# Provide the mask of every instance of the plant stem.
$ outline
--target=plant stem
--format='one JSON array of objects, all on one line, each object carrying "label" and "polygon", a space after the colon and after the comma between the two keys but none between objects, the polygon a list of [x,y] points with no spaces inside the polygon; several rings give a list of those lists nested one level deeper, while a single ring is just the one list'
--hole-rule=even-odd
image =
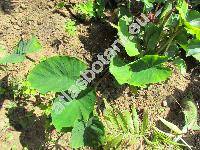
[{"label": "plant stem", "polygon": [[[163,51],[163,53],[166,52],[169,48],[174,39],[179,34],[180,31],[177,30],[179,29],[179,26],[176,26],[175,33],[172,35],[172,37],[169,38],[166,43],[158,50],[158,54],[161,53]],[[164,50],[164,51],[163,50]]]}]

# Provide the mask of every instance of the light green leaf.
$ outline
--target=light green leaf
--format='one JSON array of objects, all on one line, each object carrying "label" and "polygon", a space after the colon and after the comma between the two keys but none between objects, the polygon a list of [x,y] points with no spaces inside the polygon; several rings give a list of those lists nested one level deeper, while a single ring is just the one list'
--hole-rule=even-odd
[{"label": "light green leaf", "polygon": [[188,56],[192,56],[198,60],[199,62],[200,60],[200,40],[194,39],[192,40],[190,40],[187,45],[181,45],[182,48],[186,51],[187,55]]},{"label": "light green leaf", "polygon": [[[52,116],[52,122],[54,126],[55,126],[57,130],[60,130],[65,127],[73,127],[75,122],[78,120],[83,118],[84,121],[88,121],[89,117],[93,110],[96,98],[94,91],[91,91],[84,95],[80,95],[78,98],[71,101],[67,102],[64,100],[57,98],[54,102],[53,104],[51,116]],[[86,93],[85,91],[83,94]]]},{"label": "light green leaf", "polygon": [[137,41],[133,40],[135,39],[131,40],[129,39],[131,35],[129,32],[129,27],[126,20],[127,18],[128,17],[124,16],[120,18],[118,25],[118,35],[120,40],[126,51],[129,56],[135,56],[139,54],[138,47],[137,49],[138,45]]},{"label": "light green leaf", "polygon": [[182,75],[186,74],[187,67],[185,61],[179,57],[178,57],[174,59],[173,62],[174,65],[177,66],[181,73],[182,74],[184,74]]},{"label": "light green leaf", "polygon": [[105,119],[112,124],[112,126],[116,129],[120,128],[120,127],[118,123],[117,118],[112,107],[108,104],[108,103],[104,98],[105,109],[106,107],[104,114]]},{"label": "light green leaf", "polygon": [[144,4],[147,11],[151,10],[153,8],[153,4],[151,0],[141,0]]},{"label": "light green leaf", "polygon": [[186,27],[185,27],[188,33],[193,34],[191,35],[196,35],[196,37],[199,41],[200,39],[200,13],[198,11],[192,10],[188,12],[186,20],[185,19],[184,23]]},{"label": "light green leaf", "polygon": [[113,149],[117,149],[122,141],[123,139],[123,135],[119,134],[118,136],[114,137],[106,143],[105,147],[104,145],[105,150],[109,150],[115,148]]},{"label": "light green leaf", "polygon": [[159,117],[159,118],[166,126],[177,134],[182,134],[182,131],[175,125],[169,122],[164,119]]},{"label": "light green leaf", "polygon": [[65,56],[57,56],[46,59],[37,65],[35,67],[30,73],[28,76],[28,80],[31,84],[31,87],[36,89],[40,91],[42,93],[46,93],[51,91],[54,92],[59,92],[67,90],[70,86],[75,85],[76,80],[80,77],[81,73],[81,72],[86,70],[86,65],[82,62],[76,58]]},{"label": "light green leaf", "polygon": [[140,124],[139,123],[139,117],[135,108],[134,106],[132,109],[133,120],[135,132],[138,134],[139,132],[139,128]]},{"label": "light green leaf", "polygon": [[169,14],[173,7],[172,3],[169,1],[167,1],[166,4],[165,3],[163,10],[162,8],[162,12],[160,18],[161,19],[163,19],[165,16],[169,15]]},{"label": "light green leaf", "polygon": [[200,126],[197,124],[199,115],[198,114],[198,110],[196,105],[193,99],[193,98],[192,94],[189,94],[183,101],[183,111],[185,118],[185,125],[189,127],[189,129],[196,130],[200,130]]},{"label": "light green leaf", "polygon": [[120,84],[128,83],[128,84],[136,86],[140,86],[142,87],[146,85],[147,84],[154,83],[158,83],[162,81],[164,81],[171,75],[171,71],[170,69],[163,66],[162,64],[168,60],[168,58],[164,56],[151,55],[147,55],[142,58],[136,61],[129,64],[123,65],[122,61],[121,60],[120,62],[118,57],[115,57],[111,62],[110,67],[110,71],[111,73],[119,83]]},{"label": "light green leaf", "polygon": [[131,113],[127,110],[123,112],[124,118],[126,122],[127,126],[127,129],[132,133],[134,133],[134,126],[133,117]]},{"label": "light green leaf", "polygon": [[35,36],[31,36],[33,37],[29,40],[28,41],[20,40],[18,44],[15,48],[14,52],[12,54],[8,54],[2,58],[0,60],[0,64],[13,63],[17,63],[22,62],[27,59],[25,55],[31,53],[40,51],[42,48],[42,47],[38,40]]},{"label": "light green leaf", "polygon": [[117,116],[116,116],[118,123],[120,127],[123,131],[123,132],[127,133],[125,132],[128,132],[128,128],[127,123],[124,116],[121,112],[122,111],[117,110]]},{"label": "light green leaf", "polygon": [[188,11],[188,5],[186,1],[184,0],[178,0],[177,2],[177,6],[176,7],[179,12],[180,15],[183,20],[186,20],[186,16]]},{"label": "light green leaf", "polygon": [[146,132],[148,128],[148,122],[149,124],[148,115],[147,111],[144,111],[143,117],[142,128],[142,134],[144,135]]},{"label": "light green leaf", "polygon": [[39,41],[36,36],[32,36],[32,37],[31,39],[27,41],[23,41],[21,40],[16,50],[16,51],[20,52],[19,51],[21,52],[22,51],[26,54],[34,53],[35,52],[39,52],[42,48],[42,47]]},{"label": "light green leaf", "polygon": [[82,121],[77,121],[79,120],[75,121],[74,126],[74,128],[72,130],[72,135],[70,141],[70,143],[71,147],[76,149],[77,148],[83,147],[84,145],[84,135],[85,129],[84,122]]},{"label": "light green leaf", "polygon": [[0,64],[15,63],[23,62],[26,58],[25,55],[15,54],[7,54],[7,55],[0,59]]}]

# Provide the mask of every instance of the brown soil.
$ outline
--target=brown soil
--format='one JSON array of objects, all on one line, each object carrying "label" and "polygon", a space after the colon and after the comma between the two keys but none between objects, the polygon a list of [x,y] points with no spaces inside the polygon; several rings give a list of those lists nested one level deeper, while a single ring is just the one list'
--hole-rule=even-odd
[{"label": "brown soil", "polygon": [[[28,38],[33,34],[37,36],[43,46],[43,50],[42,52],[30,55],[29,57],[35,61],[35,64],[39,62],[41,58],[50,57],[56,55],[68,55],[77,57],[89,63],[93,61],[98,53],[102,53],[105,49],[110,47],[116,36],[115,30],[110,27],[107,23],[94,22],[88,23],[81,23],[77,22],[77,35],[73,37],[68,36],[64,29],[66,18],[73,18],[67,9],[63,9],[62,13],[55,11],[56,0],[50,0],[46,1],[42,0],[19,0],[20,2],[11,6],[3,1],[0,2],[0,11],[0,40],[9,52],[12,52],[13,48],[21,38]],[[49,131],[45,131],[45,119],[41,112],[35,108],[35,104],[29,104],[27,103],[33,99],[25,99],[26,103],[24,105],[12,110],[10,107],[16,99],[13,98],[10,93],[9,85],[14,79],[19,80],[24,79],[34,65],[34,63],[28,60],[17,65],[9,65],[5,71],[0,71],[0,79],[2,79],[2,86],[6,88],[7,90],[6,96],[1,98],[0,104],[3,106],[0,109],[0,145],[2,150],[15,149],[19,150],[25,147],[35,150],[40,149],[70,149],[68,144],[70,132],[69,134],[62,135],[54,130]],[[144,109],[148,110],[150,119],[156,123],[158,116],[166,117],[180,127],[182,126],[182,116],[179,104],[184,97],[191,92],[193,93],[195,101],[200,105],[200,84],[198,77],[194,74],[191,73],[183,76],[173,67],[174,72],[171,78],[164,83],[149,86],[147,89],[143,89],[138,91],[127,86],[117,86],[116,82],[110,74],[102,74],[97,80],[102,81],[96,86],[98,99],[98,106],[102,109],[104,97],[115,107],[121,110],[128,109],[133,105],[137,106],[138,111],[142,113]],[[200,148],[200,136],[196,134],[194,138],[190,138],[197,149]],[[198,71],[198,69],[194,69],[193,72]],[[166,101],[167,105],[163,106]],[[32,117],[28,118],[27,119],[27,115]],[[48,136],[51,140],[47,140]],[[26,123],[24,128],[24,122]]]}]

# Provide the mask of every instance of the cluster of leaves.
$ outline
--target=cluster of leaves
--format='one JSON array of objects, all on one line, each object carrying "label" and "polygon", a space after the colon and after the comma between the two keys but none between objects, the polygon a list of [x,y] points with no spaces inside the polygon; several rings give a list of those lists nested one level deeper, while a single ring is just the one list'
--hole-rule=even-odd
[{"label": "cluster of leaves", "polygon": [[18,45],[14,48],[14,52],[11,54],[10,55],[7,51],[4,57],[2,58],[0,58],[0,64],[15,63],[23,62],[24,61],[28,58],[27,55],[32,53],[40,51],[42,48],[42,47],[38,40],[35,36],[31,36],[33,37],[31,39],[26,41],[22,39],[19,41]]},{"label": "cluster of leaves", "polygon": [[[150,124],[147,111],[144,111],[143,115],[142,122],[140,122],[139,116],[135,108],[133,107],[131,113],[127,110],[122,112],[112,107],[105,101],[105,110],[104,115],[102,120],[105,127],[105,136],[103,146],[104,149],[123,149],[128,146],[134,146],[132,149],[137,149],[144,146],[148,149],[167,149],[171,148],[176,149],[181,149],[181,146],[187,147],[190,149],[191,147],[183,140],[182,136],[190,130],[200,130],[197,124],[198,117],[197,113],[198,111],[196,106],[193,100],[190,95],[190,97],[183,100],[185,102],[181,105],[185,108],[183,110],[185,117],[185,125],[182,130],[178,127],[172,123],[165,120],[166,119],[160,118],[161,122],[173,132],[167,133]],[[179,142],[180,141],[184,144],[180,144]],[[146,146],[140,144],[142,143]]]},{"label": "cluster of leaves", "polygon": [[[192,56],[200,62],[200,19],[200,13],[195,10],[191,10],[188,8],[189,4],[184,0],[180,0],[176,1],[160,1],[156,3],[152,3],[155,1],[143,1],[145,6],[142,12],[144,12],[147,18],[149,14],[153,14],[153,18],[149,16],[149,19],[143,27],[138,24],[138,26],[134,28],[131,23],[139,19],[132,17],[131,13],[125,9],[119,9],[119,19],[117,28],[120,41],[126,52],[129,57],[131,57],[131,62],[127,60],[127,57],[120,57],[118,56],[113,59],[110,65],[110,71],[119,83],[122,84],[127,83],[131,85],[140,87],[144,87],[149,84],[154,83],[158,83],[166,80],[171,74],[170,68],[166,67],[166,62],[173,62],[180,69],[183,74],[186,70],[186,66],[184,60],[179,57],[182,47],[185,51],[187,56]],[[158,9],[160,5],[163,5],[160,15],[156,13],[159,12],[151,7],[156,5]],[[134,35],[130,34],[136,29],[140,30]],[[145,21],[140,18],[141,22],[145,23]]]},{"label": "cluster of leaves", "polygon": [[108,150],[111,149],[123,149],[123,146],[127,145],[125,146],[135,145],[135,148],[138,148],[145,139],[145,137],[149,135],[148,131],[149,125],[148,115],[147,111],[144,112],[143,119],[142,123],[140,123],[139,115],[138,115],[136,110],[133,106],[132,111],[131,113],[127,110],[123,112],[119,111],[120,110],[115,109],[111,106],[105,101],[104,100],[105,106],[105,111],[103,115],[103,123],[105,127],[105,131],[106,133],[104,141],[104,149]]},{"label": "cluster of leaves", "polygon": [[[117,27],[119,38],[127,54],[126,57],[115,56],[110,63],[110,71],[120,84],[127,83],[134,86],[143,87],[151,83],[158,83],[166,80],[171,75],[172,71],[167,67],[166,63],[173,60],[183,72],[185,68],[184,62],[179,56],[180,48],[184,49],[188,56],[192,56],[198,60],[200,55],[199,46],[200,35],[199,32],[199,12],[194,10],[188,10],[188,4],[185,0],[169,1],[162,0],[158,1],[142,0],[144,4],[143,12],[147,13],[153,10],[155,4],[160,4],[164,5],[160,15],[144,27],[141,27],[140,31],[137,35],[133,36],[129,33],[129,27],[133,19],[131,14],[128,10],[130,6],[124,9],[120,9],[119,21]],[[51,111],[52,123],[58,131],[62,131],[66,128],[72,128],[72,135],[70,143],[72,148],[78,148],[84,146],[103,146],[108,149],[113,148],[118,148],[123,141],[130,143],[137,143],[143,141],[155,146],[164,141],[176,145],[169,137],[169,134],[166,134],[157,129],[153,141],[149,141],[146,137],[148,134],[148,120],[147,113],[145,113],[141,124],[135,108],[132,109],[132,112],[126,111],[122,113],[118,111],[114,113],[113,109],[106,104],[105,123],[104,125],[93,113],[96,97],[94,88],[90,87],[80,93],[76,99],[69,101],[60,97],[55,97],[53,103]],[[32,89],[35,89],[44,95],[49,92],[53,92],[57,95],[66,91],[80,78],[81,73],[87,69],[87,65],[83,62],[75,58],[67,56],[55,56],[42,61],[34,67],[32,71],[28,74],[27,80],[30,85],[24,87],[30,87],[24,91],[32,94]],[[0,59],[0,64],[22,62],[27,58],[27,54],[41,50],[41,46],[36,37],[33,36],[29,41],[21,40],[15,50],[13,54],[7,54],[4,58]],[[89,0],[85,3],[76,4],[75,9],[85,18],[101,17],[105,8],[104,0],[97,0],[95,3]],[[198,116],[196,112],[191,113],[190,109],[197,111],[195,106],[188,100],[184,112],[187,126],[183,129],[199,129],[196,120]],[[165,120],[161,119],[161,121],[174,131],[178,139],[181,139],[179,135],[186,133],[176,127]],[[68,33],[74,33],[75,30],[73,21],[66,25]],[[116,134],[105,136],[109,131],[110,127],[113,127]],[[132,59],[125,59],[129,57]]]},{"label": "cluster of leaves", "polygon": [[94,18],[103,18],[104,16],[105,4],[104,0],[96,0],[95,2],[92,0],[87,0],[86,2],[80,3],[75,5],[74,8],[75,12],[76,12],[80,15],[82,19],[87,20]]},{"label": "cluster of leaves", "polygon": [[[177,2],[167,2],[160,16],[160,21],[150,22],[135,36],[132,38],[128,38],[132,35],[129,32],[130,19],[131,13],[120,12],[118,27],[117,26],[119,38],[128,56],[133,58],[134,61],[129,62],[124,58],[116,57],[112,59],[110,66],[110,71],[115,77],[120,84],[128,83],[128,84],[136,86],[143,87],[151,83],[157,83],[166,80],[171,74],[171,70],[165,65],[167,61],[175,60],[180,67],[184,67],[183,60],[178,57],[180,47],[188,49],[188,53],[194,56],[196,51],[189,52],[191,47],[187,41],[188,37],[192,40],[199,40],[198,29],[193,23],[197,16],[193,14],[190,20],[192,23],[185,18],[190,15],[187,2],[181,0]],[[145,137],[148,124],[147,113],[144,116],[142,127],[140,127],[137,113],[135,109],[133,109],[133,114],[125,111],[125,115],[120,112],[119,111],[117,116],[111,113],[104,118],[108,117],[107,123],[115,121],[114,126],[123,132],[116,137],[107,137],[107,140],[104,136],[105,132],[102,124],[97,117],[94,116],[93,111],[96,98],[95,93],[93,88],[87,88],[86,90],[81,92],[77,98],[70,101],[58,97],[54,99],[51,115],[53,124],[58,131],[61,131],[66,128],[72,128],[71,147],[76,148],[88,145],[91,146],[95,145],[97,147],[100,145],[104,145],[109,148],[116,148],[122,140],[128,137],[134,137],[128,142],[136,142],[141,140],[141,136],[145,141],[154,144],[158,143],[158,138],[153,142],[148,141]],[[32,88],[36,89],[41,93],[53,92],[57,94],[61,93],[67,90],[76,83],[80,76],[80,72],[84,72],[87,68],[86,64],[76,58],[65,56],[56,56],[47,59],[39,63],[30,73],[27,79]],[[96,7],[93,1],[88,1],[85,3],[77,4],[75,8],[83,16],[91,18],[96,16]],[[148,12],[151,7],[145,2],[144,12]],[[102,7],[99,10],[103,11],[103,6],[99,3]],[[160,137],[160,135],[157,131],[157,136]],[[172,11],[175,7],[177,11]],[[108,126],[106,126],[107,131]]]},{"label": "cluster of leaves", "polygon": [[[59,97],[55,99],[53,103],[51,115],[53,124],[59,132],[60,131],[65,128],[72,128],[72,138],[70,143],[73,148],[76,148],[87,145],[90,145],[90,141],[94,142],[96,143],[100,142],[101,137],[97,142],[94,140],[98,138],[95,136],[95,132],[100,138],[104,133],[103,129],[97,127],[102,125],[98,120],[98,118],[91,117],[93,111],[96,98],[95,94],[94,89],[88,89],[82,92],[77,98],[70,101],[64,100]],[[75,85],[76,81],[80,76],[80,72],[85,71],[87,67],[85,63],[75,58],[66,56],[54,56],[43,61],[37,65],[35,67],[29,74],[27,79],[30,84],[32,88],[37,89],[39,92],[44,94],[48,92],[52,92],[57,93],[62,92],[68,90],[70,86]],[[93,133],[93,140],[88,140],[92,138],[92,137],[88,135]]]}]

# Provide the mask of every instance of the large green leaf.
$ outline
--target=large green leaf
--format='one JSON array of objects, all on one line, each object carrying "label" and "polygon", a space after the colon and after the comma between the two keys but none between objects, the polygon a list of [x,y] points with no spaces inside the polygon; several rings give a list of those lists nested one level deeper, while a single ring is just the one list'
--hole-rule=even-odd
[{"label": "large green leaf", "polygon": [[74,127],[72,131],[72,136],[70,142],[70,146],[71,144],[72,148],[79,148],[83,146],[90,146],[97,147],[103,143],[104,141],[104,133],[105,135],[104,127],[101,121],[99,121],[98,117],[91,117],[87,123],[85,125],[84,121],[76,121],[74,125]]},{"label": "large green leaf", "polygon": [[134,39],[132,40],[129,38],[132,36],[129,32],[129,27],[127,23],[127,19],[126,21],[127,18],[124,16],[120,18],[118,25],[118,32],[119,38],[126,51],[129,56],[135,56],[139,54],[138,47],[137,49],[138,45],[138,44]]},{"label": "large green leaf", "polygon": [[144,86],[147,84],[154,83],[158,83],[162,81],[165,81],[171,74],[171,70],[168,68],[163,66],[162,64],[168,60],[168,58],[164,56],[152,55],[147,55],[142,58],[136,61],[129,64],[124,65],[121,60],[117,57],[114,58],[111,62],[110,66],[110,70],[111,74],[113,74],[117,81],[121,84],[127,83],[131,85],[138,86]]},{"label": "large green leaf", "polygon": [[75,58],[66,56],[54,56],[40,63],[32,70],[28,76],[28,80],[31,84],[32,87],[38,90],[42,93],[46,93],[50,91],[55,92],[59,92],[67,90],[71,85],[75,84],[76,80],[80,77],[81,72],[85,70],[87,66],[81,61]]},{"label": "large green leaf", "polygon": [[198,11],[192,10],[190,11],[189,11],[187,15],[186,20],[184,23],[185,23],[186,29],[188,32],[189,33],[193,35],[196,35],[196,38],[200,40],[200,13]]},{"label": "large green leaf", "polygon": [[200,60],[200,40],[194,39],[192,40],[190,40],[187,45],[181,45],[182,48],[186,51],[187,55],[188,56],[192,56],[198,60],[199,62]]},{"label": "large green leaf", "polygon": [[84,121],[87,121],[89,118],[89,116],[93,110],[95,102],[96,97],[94,91],[90,91],[85,95],[79,95],[79,97],[78,98],[71,101],[67,102],[64,100],[57,98],[54,102],[53,104],[51,116],[52,116],[52,122],[54,126],[55,126],[57,130],[60,130],[65,127],[73,127],[75,122],[75,121],[79,120],[83,118]]},{"label": "large green leaf", "polygon": [[154,24],[153,23],[149,23],[146,27],[145,25],[145,29],[144,40],[147,47],[147,50],[150,51],[148,54],[152,54],[155,53],[155,47],[156,47],[159,40],[160,35],[161,33],[161,29]]},{"label": "large green leaf", "polygon": [[79,121],[77,120],[74,125],[74,128],[72,130],[72,136],[70,140],[70,144],[72,148],[79,148],[85,145],[84,142],[84,138],[85,126],[83,121]]}]

